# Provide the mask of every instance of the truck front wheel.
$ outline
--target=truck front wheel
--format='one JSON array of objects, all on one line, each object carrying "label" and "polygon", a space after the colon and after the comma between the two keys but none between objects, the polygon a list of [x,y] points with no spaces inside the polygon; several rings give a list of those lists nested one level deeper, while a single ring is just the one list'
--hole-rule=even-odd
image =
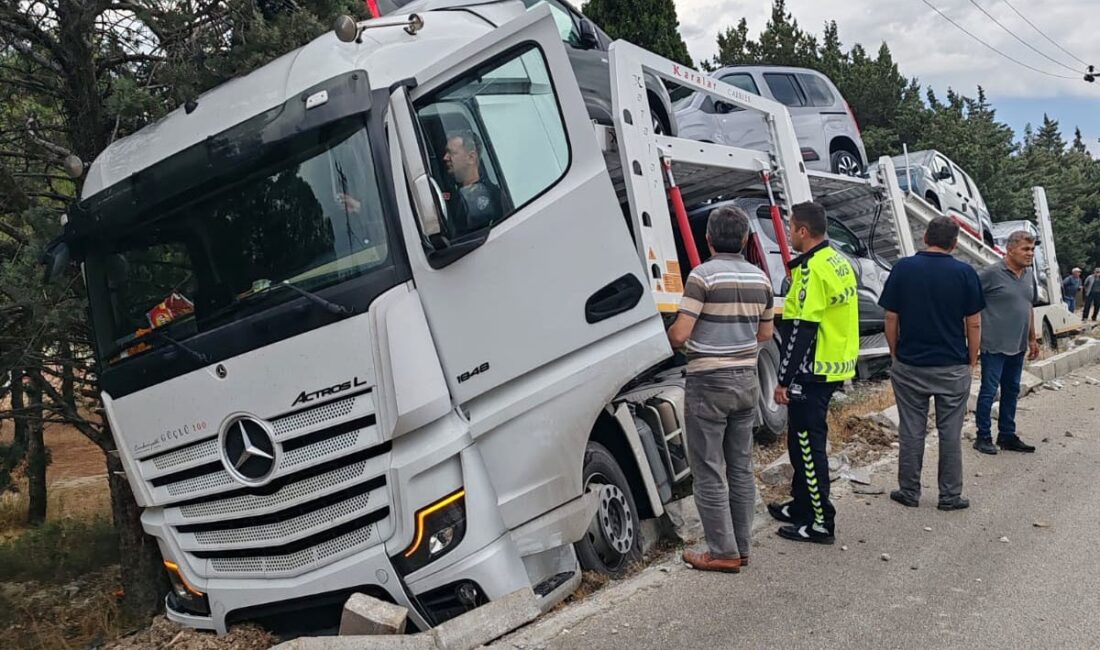
[{"label": "truck front wheel", "polygon": [[585,491],[592,490],[598,493],[599,505],[595,516],[583,538],[575,544],[578,558],[583,569],[590,570],[615,578],[621,577],[635,563],[641,560],[641,533],[638,513],[627,479],[613,456],[603,445],[590,441],[586,448],[583,471]]}]

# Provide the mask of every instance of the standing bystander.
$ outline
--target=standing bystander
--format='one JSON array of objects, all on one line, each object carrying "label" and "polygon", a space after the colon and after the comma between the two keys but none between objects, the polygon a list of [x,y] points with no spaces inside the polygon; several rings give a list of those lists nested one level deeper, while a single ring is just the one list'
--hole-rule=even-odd
[{"label": "standing bystander", "polygon": [[1039,347],[1035,334],[1033,307],[1037,298],[1037,289],[1032,266],[1035,253],[1035,237],[1026,231],[1015,231],[1008,237],[1004,260],[981,270],[980,277],[987,307],[982,314],[981,337],[981,385],[976,408],[977,439],[973,446],[982,453],[997,454],[997,448],[992,441],[992,406],[999,389],[1000,397],[997,445],[1003,450],[1031,453],[1036,447],[1024,443],[1017,434],[1015,418],[1025,357],[1038,359]]},{"label": "standing bystander", "polygon": [[1082,271],[1079,267],[1073,267],[1071,274],[1064,279],[1062,285],[1063,299],[1070,312],[1074,312],[1076,304],[1076,296],[1082,285],[1081,275]]},{"label": "standing bystander", "polygon": [[1091,320],[1095,322],[1100,308],[1100,267],[1096,267],[1092,275],[1088,276],[1083,283],[1082,289],[1084,309],[1082,315],[1082,320],[1088,320],[1091,306]]},{"label": "standing bystander", "polygon": [[825,209],[817,203],[807,202],[792,206],[789,243],[801,255],[790,261],[791,287],[785,301],[782,324],[783,340],[778,383],[775,393],[776,403],[789,405],[788,452],[794,470],[790,502],[769,504],[768,511],[774,518],[789,524],[778,529],[777,534],[792,541],[831,544],[835,541],[835,510],[830,500],[830,479],[827,454],[828,410],[832,395],[845,380],[854,377],[859,347],[859,327],[857,281],[850,263],[832,248],[827,238],[827,219]]},{"label": "standing bystander", "polygon": [[709,551],[701,553],[685,551],[682,559],[696,569],[737,573],[747,563],[751,548],[751,531],[755,499],[755,481],[752,464],[752,431],[760,389],[757,374],[758,342],[771,340],[773,333],[773,296],[769,278],[741,255],[749,233],[749,217],[738,207],[725,207],[712,211],[708,219],[706,239],[713,255],[707,262],[692,270],[686,283],[679,314],[667,335],[673,348],[684,347],[688,360],[685,404],[688,456],[694,479],[694,495]]},{"label": "standing bystander", "polygon": [[899,416],[899,441],[898,490],[891,492],[890,499],[909,507],[918,507],[921,490],[921,477],[928,424],[929,399],[935,400],[936,428],[939,434],[938,505],[939,510],[959,510],[969,507],[969,501],[962,497],[963,475],[961,436],[971,382],[971,369],[977,364],[981,338],[981,312],[984,302],[980,280],[974,269],[950,256],[957,244],[959,227],[950,217],[938,217],[929,224],[925,234],[926,250],[898,262],[891,271],[879,302],[886,311],[886,336],[894,362],[891,375]]}]

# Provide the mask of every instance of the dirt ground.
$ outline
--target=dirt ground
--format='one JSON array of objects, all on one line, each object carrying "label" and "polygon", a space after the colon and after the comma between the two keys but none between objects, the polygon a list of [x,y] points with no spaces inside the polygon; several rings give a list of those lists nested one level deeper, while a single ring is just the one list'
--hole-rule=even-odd
[{"label": "dirt ground", "polygon": [[[96,517],[110,514],[109,492],[103,452],[98,447],[73,427],[59,424],[50,424],[44,430],[44,439],[50,455],[50,462],[47,468],[48,493],[49,497],[48,514],[49,519]],[[10,442],[12,438],[12,422],[0,422],[0,443]],[[11,506],[22,497],[20,493],[9,492],[0,496],[0,504],[6,502]],[[16,488],[21,491],[25,482],[17,473],[15,482]]]}]

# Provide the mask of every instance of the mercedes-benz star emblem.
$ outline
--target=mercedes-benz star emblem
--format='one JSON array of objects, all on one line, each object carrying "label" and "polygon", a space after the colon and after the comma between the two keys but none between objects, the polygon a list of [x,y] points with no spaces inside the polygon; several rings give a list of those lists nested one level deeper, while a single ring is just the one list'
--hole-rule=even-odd
[{"label": "mercedes-benz star emblem", "polygon": [[272,436],[265,425],[252,417],[242,416],[231,420],[223,431],[222,438],[223,463],[228,471],[240,482],[251,485],[261,484],[270,477],[276,466],[276,447]]}]

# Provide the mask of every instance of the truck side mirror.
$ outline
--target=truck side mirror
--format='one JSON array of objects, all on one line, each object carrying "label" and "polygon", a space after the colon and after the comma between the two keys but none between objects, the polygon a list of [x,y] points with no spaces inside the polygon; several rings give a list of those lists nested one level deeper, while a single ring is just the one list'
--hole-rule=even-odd
[{"label": "truck side mirror", "polygon": [[414,179],[413,184],[413,197],[416,210],[416,214],[423,236],[432,241],[442,234],[441,221],[439,211],[446,209],[442,194],[438,186],[430,174],[425,173]]},{"label": "truck side mirror", "polygon": [[70,264],[71,258],[71,251],[69,246],[64,240],[55,240],[48,244],[41,257],[40,262],[44,267],[44,274],[43,279],[44,283],[51,283],[61,277]]},{"label": "truck side mirror", "polygon": [[594,26],[588,19],[581,19],[579,24],[580,36],[580,46],[584,49],[598,49],[600,44],[599,38]]},{"label": "truck side mirror", "polygon": [[937,180],[945,180],[950,179],[952,175],[950,170],[946,167],[943,167],[937,172],[936,177]]}]

